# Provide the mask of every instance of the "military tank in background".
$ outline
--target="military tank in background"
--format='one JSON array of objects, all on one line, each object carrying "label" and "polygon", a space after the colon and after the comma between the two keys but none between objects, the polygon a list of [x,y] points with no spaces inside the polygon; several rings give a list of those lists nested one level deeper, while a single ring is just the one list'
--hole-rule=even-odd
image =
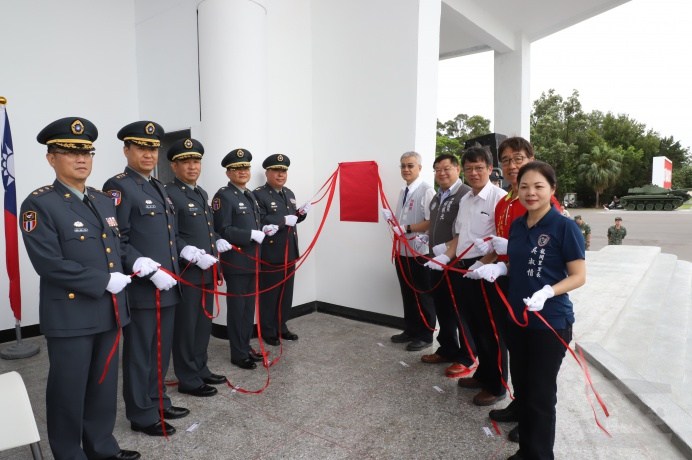
[{"label": "military tank in background", "polygon": [[670,190],[651,184],[640,187],[629,188],[627,195],[620,198],[621,207],[627,210],[663,210],[668,211],[678,208],[690,198],[687,190]]}]

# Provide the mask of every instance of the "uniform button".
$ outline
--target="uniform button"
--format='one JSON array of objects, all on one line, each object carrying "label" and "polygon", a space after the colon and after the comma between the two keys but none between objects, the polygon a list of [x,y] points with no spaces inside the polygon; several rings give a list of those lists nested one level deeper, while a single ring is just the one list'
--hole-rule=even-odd
[{"label": "uniform button", "polygon": [[171,241],[169,241],[169,245],[172,246],[173,244],[173,242]]},{"label": "uniform button", "polygon": [[81,235],[80,237],[80,241],[81,239],[82,241],[85,239],[84,235]]},{"label": "uniform button", "polygon": [[153,216],[156,214],[153,212],[151,212],[150,215]]},{"label": "uniform button", "polygon": [[193,213],[193,216],[196,216],[197,214],[198,213]]},{"label": "uniform button", "polygon": [[214,248],[215,246],[212,242],[211,244],[211,248]]},{"label": "uniform button", "polygon": [[209,224],[207,225],[211,227],[212,223],[208,221],[207,223]]},{"label": "uniform button", "polygon": [[173,227],[169,224],[168,227],[169,230]]},{"label": "uniform button", "polygon": [[108,268],[112,268],[114,267],[114,263],[113,262],[109,262],[108,266],[110,267]]},{"label": "uniform button", "polygon": [[209,233],[209,236],[213,236],[213,233]]},{"label": "uniform button", "polygon": [[204,211],[205,215],[206,215],[209,213],[206,211]]},{"label": "uniform button", "polygon": [[111,252],[111,248],[106,248],[106,253],[110,254]]},{"label": "uniform button", "polygon": [[73,299],[75,298],[75,294],[73,293],[69,293],[68,296],[69,299]]},{"label": "uniform button", "polygon": [[105,233],[104,233],[101,235],[103,239],[107,238],[107,234]]},{"label": "uniform button", "polygon": [[173,256],[170,258],[174,261],[175,261],[175,257]]}]

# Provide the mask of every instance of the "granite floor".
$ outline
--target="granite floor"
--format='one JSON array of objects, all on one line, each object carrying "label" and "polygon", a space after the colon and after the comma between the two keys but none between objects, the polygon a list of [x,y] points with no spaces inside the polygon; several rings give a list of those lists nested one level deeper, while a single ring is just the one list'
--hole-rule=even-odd
[{"label": "granite floor", "polygon": [[[510,424],[492,425],[487,417],[488,408],[476,407],[470,402],[475,390],[460,389],[454,380],[443,376],[444,365],[423,364],[419,356],[431,351],[406,352],[403,345],[392,344],[389,338],[396,330],[321,313],[313,313],[293,320],[288,324],[301,340],[285,344],[280,361],[267,372],[263,367],[250,372],[230,365],[228,344],[213,337],[210,346],[211,370],[227,375],[233,384],[252,390],[260,389],[269,380],[267,389],[259,395],[243,394],[225,387],[213,398],[200,398],[179,394],[173,385],[168,388],[174,404],[190,408],[191,415],[171,422],[179,431],[167,439],[150,437],[131,431],[124,415],[124,404],[120,398],[115,434],[122,448],[141,451],[143,459],[414,459],[504,459],[516,451],[517,445],[505,440]],[[606,436],[597,426],[585,392],[583,374],[572,358],[567,356],[559,377],[558,425],[555,451],[557,459],[667,459],[684,458],[650,419],[595,370],[591,370],[593,381],[608,406],[611,417],[598,416],[613,437]],[[27,339],[39,344],[42,351],[35,357],[14,361],[0,360],[0,373],[15,370],[21,374],[27,386],[41,434],[45,458],[52,459],[46,436],[44,396],[47,371],[47,355],[43,338]],[[0,453],[0,459],[31,459],[27,446]],[[273,358],[279,354],[279,347],[268,347]],[[0,412],[4,418],[12,415]],[[506,400],[496,407],[504,407]]]}]

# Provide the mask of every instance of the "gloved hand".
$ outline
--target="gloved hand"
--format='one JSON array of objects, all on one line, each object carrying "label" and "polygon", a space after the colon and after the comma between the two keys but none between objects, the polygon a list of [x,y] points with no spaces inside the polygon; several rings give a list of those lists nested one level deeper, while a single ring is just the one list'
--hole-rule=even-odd
[{"label": "gloved hand", "polygon": [[233,247],[229,242],[224,239],[220,239],[216,240],[216,247],[218,252],[221,253],[232,250],[234,248]]},{"label": "gloved hand", "polygon": [[398,225],[394,225],[393,224],[392,229],[395,235],[400,236],[404,234],[405,234],[405,229],[402,228]]},{"label": "gloved hand", "polygon": [[309,211],[310,210],[312,205],[311,205],[310,201],[309,201],[305,203],[297,210],[298,214],[302,215],[306,215]]},{"label": "gloved hand", "polygon": [[491,240],[485,241],[485,240],[481,238],[477,238],[475,239],[474,240],[474,246],[480,251],[482,255],[485,255],[492,251],[493,247],[492,246]]},{"label": "gloved hand", "polygon": [[127,284],[131,283],[131,277],[119,272],[111,272],[110,275],[110,279],[106,287],[107,291],[113,294],[117,294],[123,290]]},{"label": "gloved hand", "polygon": [[150,279],[155,285],[159,290],[167,290],[171,288],[177,284],[176,280],[168,274],[161,270],[159,270],[151,276]]},{"label": "gloved hand", "polygon": [[429,243],[429,235],[427,234],[418,234],[415,238],[417,241],[425,245],[428,245]]},{"label": "gloved hand", "polygon": [[133,272],[137,274],[138,277],[145,277],[158,270],[160,264],[151,259],[147,257],[140,257],[135,260],[133,267]]},{"label": "gloved hand", "polygon": [[480,274],[476,272],[476,270],[484,265],[484,264],[479,261],[476,261],[466,270],[470,270],[465,274],[464,273],[464,278],[466,278],[476,280],[480,280],[481,278]]},{"label": "gloved hand", "polygon": [[498,255],[506,255],[507,253],[508,240],[504,238],[496,236],[492,236],[492,245],[495,251]]},{"label": "gloved hand", "polygon": [[206,252],[196,247],[191,245],[186,245],[188,246],[183,247],[180,253],[180,257],[189,261],[193,263],[197,263],[202,255]]},{"label": "gloved hand", "polygon": [[298,216],[296,215],[288,215],[284,216],[286,226],[295,226],[297,222],[298,218]]},{"label": "gloved hand", "polygon": [[446,243],[441,243],[435,246],[432,248],[434,256],[438,256],[445,253],[447,249]]},{"label": "gloved hand", "polygon": [[545,301],[550,298],[554,297],[554,292],[553,288],[549,285],[545,285],[543,288],[537,291],[529,298],[524,298],[523,301],[527,306],[529,311],[540,311],[543,309]]},{"label": "gloved hand", "polygon": [[481,278],[489,282],[494,282],[498,278],[507,274],[507,268],[505,263],[501,262],[493,264],[486,264],[474,270],[474,273],[478,275]]},{"label": "gloved hand", "polygon": [[218,259],[209,254],[202,254],[199,259],[196,263],[197,266],[203,270],[206,270],[213,265],[218,262]]},{"label": "gloved hand", "polygon": [[450,262],[450,258],[445,254],[440,254],[435,257],[431,260],[425,263],[424,266],[430,269],[439,271],[443,271],[446,265]]},{"label": "gloved hand", "polygon": [[278,230],[278,226],[273,224],[269,224],[262,227],[262,231],[268,236],[272,236],[277,233]]},{"label": "gloved hand", "polygon": [[253,240],[259,244],[261,244],[266,235],[263,231],[255,230],[251,230],[251,240]]},{"label": "gloved hand", "polygon": [[385,208],[381,208],[381,212],[384,220],[386,221],[390,221],[393,220],[393,215],[391,211],[391,210]]}]

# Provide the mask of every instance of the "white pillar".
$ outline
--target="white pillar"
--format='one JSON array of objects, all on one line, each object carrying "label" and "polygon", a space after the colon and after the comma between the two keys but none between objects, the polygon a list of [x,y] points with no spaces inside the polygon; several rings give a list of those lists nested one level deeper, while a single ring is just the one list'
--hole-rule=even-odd
[{"label": "white pillar", "polygon": [[526,37],[518,37],[517,45],[513,51],[502,53],[495,52],[494,63],[494,131],[509,136],[521,136],[529,140],[530,134],[530,112],[531,108],[530,93],[530,44]]},{"label": "white pillar", "polygon": [[[226,153],[236,148],[247,148],[253,155],[253,184],[260,180],[262,159],[266,157],[266,13],[265,0],[203,0],[198,7],[200,94],[202,141],[205,147],[206,178],[211,175],[221,177],[224,173],[219,163]],[[220,314],[213,322],[222,325],[226,324],[226,309],[222,306]],[[215,193],[215,189],[209,190],[210,194]]]}]

